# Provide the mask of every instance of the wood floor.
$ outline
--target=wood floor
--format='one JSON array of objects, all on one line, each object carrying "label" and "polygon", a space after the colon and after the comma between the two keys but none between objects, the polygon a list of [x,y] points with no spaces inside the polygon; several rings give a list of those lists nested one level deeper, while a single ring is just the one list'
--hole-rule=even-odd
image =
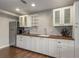
[{"label": "wood floor", "polygon": [[33,52],[21,49],[13,47],[8,47],[6,48],[5,48],[1,50],[0,51],[0,58],[49,58],[49,56],[44,55]]}]

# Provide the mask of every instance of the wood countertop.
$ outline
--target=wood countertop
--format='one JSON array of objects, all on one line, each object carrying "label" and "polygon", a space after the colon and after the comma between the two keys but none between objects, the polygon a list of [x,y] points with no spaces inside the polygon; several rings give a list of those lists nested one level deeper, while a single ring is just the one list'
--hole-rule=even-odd
[{"label": "wood countertop", "polygon": [[70,40],[74,40],[71,36],[65,37],[65,36],[53,35],[49,35],[48,37],[40,36],[38,35],[40,34],[16,34],[19,35],[30,36],[36,37],[47,38],[55,39],[59,39]]}]

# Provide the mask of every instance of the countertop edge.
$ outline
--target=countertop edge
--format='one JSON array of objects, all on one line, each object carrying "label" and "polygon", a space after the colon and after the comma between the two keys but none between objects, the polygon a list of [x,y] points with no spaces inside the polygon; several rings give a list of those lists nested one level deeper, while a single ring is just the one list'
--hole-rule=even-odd
[{"label": "countertop edge", "polygon": [[16,34],[18,35],[29,36],[35,37],[46,38],[57,39],[68,40],[75,40],[71,37],[67,37],[54,35],[50,35],[49,37],[39,36],[37,35],[39,34]]}]

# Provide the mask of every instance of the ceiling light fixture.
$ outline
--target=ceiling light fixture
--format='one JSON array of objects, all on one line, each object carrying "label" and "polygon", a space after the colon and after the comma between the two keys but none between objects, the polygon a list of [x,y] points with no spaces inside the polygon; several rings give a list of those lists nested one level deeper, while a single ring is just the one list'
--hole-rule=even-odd
[{"label": "ceiling light fixture", "polygon": [[33,3],[30,5],[33,7],[37,6]]},{"label": "ceiling light fixture", "polygon": [[16,11],[20,11],[20,9],[18,8],[16,8]]}]

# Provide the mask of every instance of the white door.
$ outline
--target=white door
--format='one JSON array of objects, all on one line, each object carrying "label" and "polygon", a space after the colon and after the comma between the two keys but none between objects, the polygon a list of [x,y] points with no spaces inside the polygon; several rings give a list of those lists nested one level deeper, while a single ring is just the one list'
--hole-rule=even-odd
[{"label": "white door", "polygon": [[30,15],[24,15],[24,22],[23,20],[24,27],[31,27],[32,25],[32,20]]},{"label": "white door", "polygon": [[40,52],[44,54],[48,55],[49,51],[49,42],[48,38],[41,38],[40,41],[41,39],[40,48]]},{"label": "white door", "polygon": [[72,25],[72,20],[73,22],[72,15],[73,11],[72,10],[72,6],[68,6],[70,7],[66,7],[62,8],[62,14],[63,20],[62,18],[63,24],[64,25],[69,25],[67,26]]},{"label": "white door", "polygon": [[26,49],[28,50],[32,50],[32,40],[30,36],[25,36],[26,40]]},{"label": "white door", "polygon": [[[39,43],[38,41],[40,40],[39,37],[31,37],[32,43],[32,51],[38,52],[37,51],[37,46],[40,46],[38,45]],[[37,43],[38,43],[38,44],[37,44]]]},{"label": "white door", "polygon": [[[79,44],[76,44],[75,47],[75,58],[79,58]],[[78,42],[79,42],[79,41],[78,40]]]},{"label": "white door", "polygon": [[53,25],[56,26],[60,26],[61,24],[61,8],[57,9],[54,9],[53,12]]},{"label": "white door", "polygon": [[36,37],[32,37],[32,50],[39,53],[46,54],[48,55],[48,50],[49,48],[48,45],[49,47],[48,43],[48,39],[44,38]]},{"label": "white door", "polygon": [[24,16],[20,16],[19,19],[19,23],[20,27],[24,27]]},{"label": "white door", "polygon": [[26,20],[27,26],[28,27],[32,27],[32,19],[30,15],[27,16],[27,22]]},{"label": "white door", "polygon": [[79,58],[79,1],[77,0],[75,0],[74,5],[74,17],[75,15],[74,19],[75,17],[74,24],[74,32],[73,30],[74,34],[75,44],[75,58]]},{"label": "white door", "polygon": [[22,48],[23,46],[23,40],[21,35],[17,35],[17,37],[16,46]]},{"label": "white door", "polygon": [[75,54],[74,50],[75,46],[74,45],[74,41],[72,40],[61,40],[60,43],[61,41],[60,47],[61,45],[60,50],[60,55],[61,53],[60,57],[63,58],[74,58],[74,52]]},{"label": "white door", "polygon": [[27,16],[24,16],[24,27],[27,27]]},{"label": "white door", "polygon": [[56,39],[49,39],[48,43],[49,41],[49,56],[56,57],[60,58],[59,57],[59,53],[58,42],[57,43]]},{"label": "white door", "polygon": [[25,49],[26,49],[27,45],[27,40],[26,36],[23,35],[22,37],[22,41],[23,45],[22,48]]},{"label": "white door", "polygon": [[34,41],[36,42],[35,45],[36,43],[35,47],[36,46],[35,50],[36,48],[36,52],[41,53],[41,46],[42,46],[41,42],[41,38],[39,37],[34,38],[38,40]]}]

